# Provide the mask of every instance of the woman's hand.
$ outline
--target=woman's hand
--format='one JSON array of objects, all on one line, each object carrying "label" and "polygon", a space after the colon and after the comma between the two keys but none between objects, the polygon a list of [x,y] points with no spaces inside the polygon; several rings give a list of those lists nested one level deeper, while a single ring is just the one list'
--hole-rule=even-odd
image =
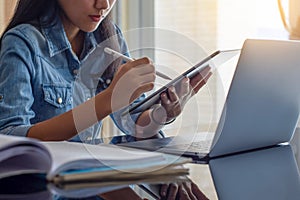
[{"label": "woman's hand", "polygon": [[187,101],[204,86],[207,81],[211,75],[210,67],[206,67],[206,68],[196,75],[190,80],[186,78],[176,87],[170,87],[167,92],[161,94],[160,104],[156,104],[152,109],[147,110],[140,115],[137,121],[136,132],[135,137],[136,135],[137,140],[141,140],[149,138],[158,137],[158,131],[165,125],[172,122],[172,120],[176,118],[182,111]]},{"label": "woman's hand", "polygon": [[112,112],[120,109],[127,106],[144,93],[153,89],[155,80],[155,68],[151,62],[148,58],[143,58],[130,62],[129,62],[121,66],[116,73],[112,82],[107,89],[109,93],[110,91],[111,96],[111,100]]},{"label": "woman's hand", "polygon": [[204,194],[198,187],[195,183],[187,181],[187,182],[178,183],[164,184],[161,186],[160,191],[160,195],[162,200],[174,200],[178,199],[183,200],[208,200],[208,199]]},{"label": "woman's hand", "polygon": [[195,94],[204,86],[211,75],[212,75],[211,68],[208,66],[203,70],[192,78],[191,80],[188,78],[184,78],[181,83],[177,86],[176,87],[172,86],[165,92],[161,94],[161,106],[153,110],[152,118],[157,122],[158,122],[162,121],[161,125],[162,124],[171,120],[179,115],[182,111],[185,105],[191,97]]},{"label": "woman's hand", "polygon": [[127,188],[124,188],[105,193],[99,195],[102,199],[109,200],[143,200],[142,198],[138,196],[138,195],[134,190],[129,187],[125,187]]}]

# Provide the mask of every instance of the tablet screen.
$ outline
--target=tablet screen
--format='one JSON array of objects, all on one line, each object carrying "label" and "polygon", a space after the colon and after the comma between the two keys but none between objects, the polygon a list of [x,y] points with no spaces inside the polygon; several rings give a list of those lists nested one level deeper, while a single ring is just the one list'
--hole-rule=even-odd
[{"label": "tablet screen", "polygon": [[160,94],[166,91],[169,87],[173,85],[174,86],[178,83],[184,78],[186,77],[191,78],[206,68],[206,67],[211,66],[213,71],[213,66],[209,65],[209,61],[213,61],[216,66],[218,66],[225,62],[229,60],[240,52],[240,50],[239,49],[236,49],[232,50],[220,51],[220,50],[213,53],[199,62],[195,65],[190,68],[157,90],[135,105],[129,109],[129,113],[132,114],[142,112],[148,109],[155,104],[159,102],[160,98]]}]

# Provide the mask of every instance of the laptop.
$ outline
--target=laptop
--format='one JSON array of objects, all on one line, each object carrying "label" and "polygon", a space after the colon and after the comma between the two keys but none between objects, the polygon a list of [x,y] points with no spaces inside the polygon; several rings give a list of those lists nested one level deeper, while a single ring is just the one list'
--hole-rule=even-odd
[{"label": "laptop", "polygon": [[[218,124],[215,133],[206,135],[205,138],[210,138],[210,140],[188,141],[185,145],[181,141],[186,141],[183,135],[180,136],[146,140],[120,144],[123,146],[162,152],[191,157],[197,163],[206,163],[212,158],[274,146],[281,143],[290,142],[297,125],[299,115],[300,101],[300,58],[299,54],[300,50],[300,42],[294,41],[248,39],[244,42],[241,52]],[[199,135],[204,133],[195,133]],[[205,144],[209,144],[208,148]]]}]

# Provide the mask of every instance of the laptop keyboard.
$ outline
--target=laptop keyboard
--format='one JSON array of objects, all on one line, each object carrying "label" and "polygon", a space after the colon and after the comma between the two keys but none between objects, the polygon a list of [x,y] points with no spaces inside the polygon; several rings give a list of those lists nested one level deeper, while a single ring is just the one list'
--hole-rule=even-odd
[{"label": "laptop keyboard", "polygon": [[168,148],[183,149],[190,152],[209,152],[212,141],[213,140],[200,140],[202,141],[194,142],[193,142],[189,144],[184,144],[174,145],[168,146]]}]

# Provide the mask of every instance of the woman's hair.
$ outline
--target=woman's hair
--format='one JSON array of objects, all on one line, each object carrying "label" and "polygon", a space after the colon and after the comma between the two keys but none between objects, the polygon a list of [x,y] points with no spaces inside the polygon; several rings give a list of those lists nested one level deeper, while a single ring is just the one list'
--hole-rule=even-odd
[{"label": "woman's hair", "polygon": [[[51,26],[52,23],[56,16],[55,14],[59,14],[61,10],[59,4],[56,0],[18,0],[17,6],[16,6],[14,14],[9,23],[2,34],[0,41],[0,50],[1,48],[1,44],[4,34],[11,29],[19,25],[24,23],[31,24],[37,28],[45,26]],[[116,34],[115,28],[111,22],[111,14],[109,14],[101,23],[98,28],[102,38],[105,40],[111,37]],[[109,66],[105,72],[104,71],[104,76],[110,76],[112,79],[111,74],[116,71],[116,67],[119,66],[120,62],[121,61],[117,60]],[[54,9],[54,15],[47,21],[43,24],[39,24],[40,22],[39,18],[43,16],[50,9]],[[118,46],[118,41],[112,41],[116,44],[111,44],[114,46]]]},{"label": "woman's hair", "polygon": [[59,8],[57,1],[58,0],[19,0],[16,6],[14,14],[6,28],[3,33],[1,37],[1,41],[4,34],[11,29],[19,25],[19,24],[28,23],[36,26],[39,24],[34,24],[32,23],[37,23],[38,19],[46,13],[49,8],[53,8],[57,11]]}]

